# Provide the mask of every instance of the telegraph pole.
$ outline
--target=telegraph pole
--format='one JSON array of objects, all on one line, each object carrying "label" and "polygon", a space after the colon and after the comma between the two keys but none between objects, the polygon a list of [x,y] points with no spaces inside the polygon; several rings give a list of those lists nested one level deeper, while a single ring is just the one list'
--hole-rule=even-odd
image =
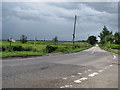
[{"label": "telegraph pole", "polygon": [[75,15],[74,25],[73,34],[73,47],[74,49],[74,45],[75,41],[74,43],[75,35],[76,23],[77,15]]},{"label": "telegraph pole", "polygon": [[36,50],[36,43],[37,37],[34,37],[34,47]]}]

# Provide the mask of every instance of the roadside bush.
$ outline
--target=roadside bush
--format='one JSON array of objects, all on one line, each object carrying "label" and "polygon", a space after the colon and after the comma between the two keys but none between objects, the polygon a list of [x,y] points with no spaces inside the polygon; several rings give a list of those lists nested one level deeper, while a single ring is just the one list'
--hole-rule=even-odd
[{"label": "roadside bush", "polygon": [[16,46],[12,46],[13,51],[23,51],[25,49],[21,46],[17,45]]},{"label": "roadside bush", "polygon": [[2,45],[2,50],[0,51],[5,51],[7,49],[3,46]]},{"label": "roadside bush", "polygon": [[80,48],[80,46],[79,45],[75,45],[75,48]]},{"label": "roadside bush", "polygon": [[115,44],[111,44],[110,47],[110,48],[115,49],[116,49],[120,50],[120,45]]},{"label": "roadside bush", "polygon": [[11,51],[9,52],[13,51],[13,47],[7,46],[5,47],[5,51]]},{"label": "roadside bush", "polygon": [[55,51],[59,52],[63,52],[64,53],[68,51],[70,49],[65,47],[64,47],[60,47]]},{"label": "roadside bush", "polygon": [[58,47],[55,47],[48,45],[46,47],[46,52],[49,53],[50,53],[56,50]]},{"label": "roadside bush", "polygon": [[32,51],[34,49],[31,47],[25,47],[23,51]]},{"label": "roadside bush", "polygon": [[6,51],[32,51],[33,48],[31,47],[23,47],[20,45],[16,45],[12,46],[11,47],[9,46],[2,46],[2,50],[3,52]]}]

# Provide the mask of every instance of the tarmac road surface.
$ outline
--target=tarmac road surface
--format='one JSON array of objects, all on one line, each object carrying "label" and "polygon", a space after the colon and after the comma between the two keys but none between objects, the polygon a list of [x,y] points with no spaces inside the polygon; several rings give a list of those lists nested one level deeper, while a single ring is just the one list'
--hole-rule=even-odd
[{"label": "tarmac road surface", "polygon": [[96,45],[97,46],[95,46],[91,48],[80,52],[74,53],[65,54],[46,56],[39,57],[25,58],[3,59],[2,62],[2,87],[5,88],[118,88],[118,56],[114,54],[109,53],[101,49]]}]

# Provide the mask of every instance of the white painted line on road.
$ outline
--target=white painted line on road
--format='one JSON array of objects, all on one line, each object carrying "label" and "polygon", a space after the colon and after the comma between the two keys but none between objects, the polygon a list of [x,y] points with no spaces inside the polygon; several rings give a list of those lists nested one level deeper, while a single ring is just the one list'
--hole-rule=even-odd
[{"label": "white painted line on road", "polygon": [[76,83],[81,83],[82,81],[81,82],[78,78],[78,80],[73,81]]},{"label": "white painted line on road", "polygon": [[79,80],[83,81],[81,80],[86,80],[88,78],[84,77]]},{"label": "white painted line on road", "polygon": [[98,72],[103,72],[103,70],[99,70]]},{"label": "white painted line on road", "polygon": [[117,56],[113,55],[113,59],[116,59],[116,57]]},{"label": "white painted line on road", "polygon": [[81,78],[77,80],[73,81],[76,83],[80,83],[85,80],[88,80],[86,79],[88,78],[85,77]]},{"label": "white painted line on road", "polygon": [[87,76],[93,77],[99,73],[95,72],[89,75]]},{"label": "white painted line on road", "polygon": [[68,88],[73,86],[71,85],[65,85],[63,86],[59,87],[61,88]]},{"label": "white painted line on road", "polygon": [[114,65],[109,65],[111,67]]},{"label": "white painted line on road", "polygon": [[71,77],[75,77],[73,74]]},{"label": "white painted line on road", "polygon": [[78,73],[80,75],[83,73]]},{"label": "white painted line on road", "polygon": [[68,78],[66,77],[62,79],[66,80]]}]

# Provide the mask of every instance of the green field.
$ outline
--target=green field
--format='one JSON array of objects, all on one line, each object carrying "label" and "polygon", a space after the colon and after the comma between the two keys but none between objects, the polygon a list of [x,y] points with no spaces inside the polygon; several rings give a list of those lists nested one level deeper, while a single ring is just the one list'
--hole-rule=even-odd
[{"label": "green field", "polygon": [[[50,41],[36,41],[36,48],[34,48],[34,42],[32,41],[28,41],[27,43],[23,44],[19,41],[14,42],[11,44],[12,46],[10,47],[10,43],[7,41],[1,41],[2,45],[1,43],[0,45],[2,49],[2,51],[0,53],[0,57],[6,58],[7,57],[23,57],[34,56],[38,56],[45,55],[49,53],[59,53],[57,52],[67,53],[79,51],[86,49],[91,47],[91,45],[85,42],[75,42],[75,47],[73,50],[73,46],[72,42],[67,42],[59,41],[59,42],[55,44],[54,42]],[[50,45],[50,52],[47,52],[46,48],[48,44],[49,47]],[[52,51],[51,49],[52,46]]]}]

